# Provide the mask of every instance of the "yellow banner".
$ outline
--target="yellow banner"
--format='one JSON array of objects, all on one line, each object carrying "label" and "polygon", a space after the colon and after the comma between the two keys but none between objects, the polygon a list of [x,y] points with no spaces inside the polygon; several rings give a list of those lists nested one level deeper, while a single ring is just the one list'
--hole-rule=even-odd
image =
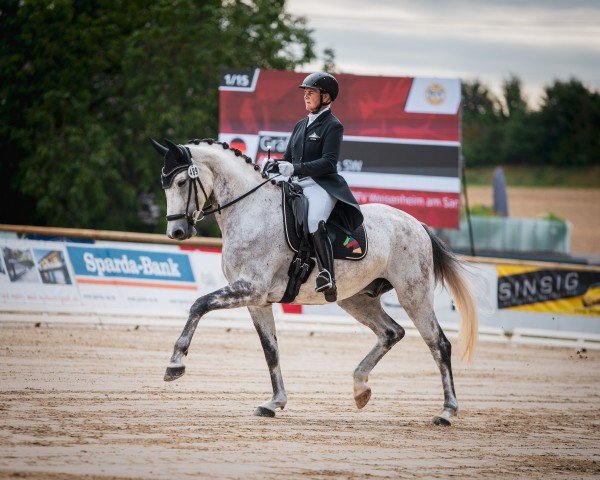
[{"label": "yellow banner", "polygon": [[498,265],[498,308],[522,311],[531,311],[547,313],[589,315],[600,316],[600,272],[571,269],[550,268],[546,269],[536,267],[508,265]]}]

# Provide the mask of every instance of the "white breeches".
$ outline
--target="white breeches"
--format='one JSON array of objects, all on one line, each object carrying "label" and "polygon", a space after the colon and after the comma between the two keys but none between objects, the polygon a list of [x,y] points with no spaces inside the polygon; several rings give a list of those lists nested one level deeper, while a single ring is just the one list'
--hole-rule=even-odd
[{"label": "white breeches", "polygon": [[296,180],[295,183],[302,187],[304,195],[308,198],[309,205],[308,212],[308,228],[310,233],[313,233],[317,231],[320,220],[327,221],[337,201],[338,200],[330,195],[310,177],[306,177],[300,180]]}]

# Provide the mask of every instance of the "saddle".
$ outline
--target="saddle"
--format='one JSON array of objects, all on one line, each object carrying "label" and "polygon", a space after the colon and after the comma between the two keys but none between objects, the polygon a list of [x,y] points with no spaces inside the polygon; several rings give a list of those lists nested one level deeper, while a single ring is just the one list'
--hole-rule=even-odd
[{"label": "saddle", "polygon": [[[303,195],[301,186],[284,181],[278,182],[282,190],[282,209],[285,237],[289,247],[295,254],[290,265],[288,272],[289,279],[286,291],[279,303],[289,303],[295,299],[302,284],[306,282],[315,266],[315,252],[311,242],[308,227],[308,199]],[[326,223],[327,231],[333,247],[334,259],[340,259],[358,261],[366,256],[368,249],[368,239],[363,224],[351,232],[330,217]]]}]

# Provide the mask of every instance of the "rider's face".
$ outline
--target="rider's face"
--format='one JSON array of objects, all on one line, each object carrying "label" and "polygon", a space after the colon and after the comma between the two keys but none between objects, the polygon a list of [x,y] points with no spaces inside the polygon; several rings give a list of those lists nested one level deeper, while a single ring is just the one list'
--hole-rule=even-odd
[{"label": "rider's face", "polygon": [[305,107],[307,111],[312,111],[318,108],[319,105],[320,95],[318,90],[310,88],[304,88],[304,97]]}]

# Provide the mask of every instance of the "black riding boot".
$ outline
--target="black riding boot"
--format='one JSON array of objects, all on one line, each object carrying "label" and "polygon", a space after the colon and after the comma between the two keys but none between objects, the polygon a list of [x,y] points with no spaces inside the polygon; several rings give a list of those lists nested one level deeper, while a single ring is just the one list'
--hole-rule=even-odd
[{"label": "black riding boot", "polygon": [[312,236],[313,243],[316,254],[317,264],[319,271],[316,281],[316,286],[315,291],[324,293],[325,299],[329,302],[335,302],[337,298],[337,292],[334,275],[334,263],[333,250],[324,221],[321,221],[316,232]]}]

